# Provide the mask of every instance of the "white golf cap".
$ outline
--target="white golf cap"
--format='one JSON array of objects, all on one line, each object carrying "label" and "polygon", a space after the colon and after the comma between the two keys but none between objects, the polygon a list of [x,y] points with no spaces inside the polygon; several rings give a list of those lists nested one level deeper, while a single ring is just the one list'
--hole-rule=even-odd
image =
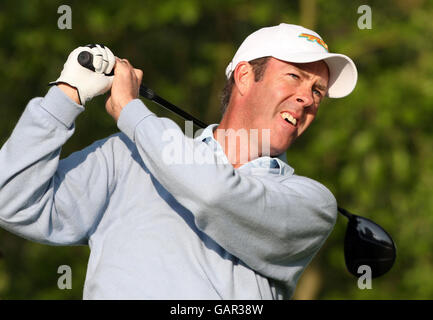
[{"label": "white golf cap", "polygon": [[331,98],[340,98],[346,96],[352,92],[355,87],[357,80],[357,70],[353,61],[348,57],[342,54],[328,53],[328,46],[316,32],[297,25],[281,23],[280,25],[260,29],[248,36],[240,46],[232,60],[226,68],[226,75],[228,79],[240,61],[250,61],[258,58],[270,56],[283,61],[297,63],[308,63],[323,60],[327,63],[330,75],[328,83],[328,91],[327,95]]}]

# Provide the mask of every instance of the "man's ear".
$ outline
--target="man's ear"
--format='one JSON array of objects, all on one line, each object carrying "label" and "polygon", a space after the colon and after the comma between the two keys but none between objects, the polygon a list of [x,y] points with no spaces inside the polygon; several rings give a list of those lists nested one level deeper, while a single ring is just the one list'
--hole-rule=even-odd
[{"label": "man's ear", "polygon": [[237,88],[241,96],[242,96],[247,92],[251,85],[254,80],[254,73],[252,67],[248,62],[244,61],[240,62],[240,64],[239,62],[234,71],[234,79],[235,85]]}]

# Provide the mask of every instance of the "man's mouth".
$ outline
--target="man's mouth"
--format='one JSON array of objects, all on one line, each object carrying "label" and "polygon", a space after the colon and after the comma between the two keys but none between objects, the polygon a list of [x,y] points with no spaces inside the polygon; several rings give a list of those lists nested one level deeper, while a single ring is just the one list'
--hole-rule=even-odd
[{"label": "man's mouth", "polygon": [[296,126],[297,122],[297,119],[293,117],[290,113],[287,112],[283,112],[280,114],[283,119],[287,122],[293,125],[294,126]]}]

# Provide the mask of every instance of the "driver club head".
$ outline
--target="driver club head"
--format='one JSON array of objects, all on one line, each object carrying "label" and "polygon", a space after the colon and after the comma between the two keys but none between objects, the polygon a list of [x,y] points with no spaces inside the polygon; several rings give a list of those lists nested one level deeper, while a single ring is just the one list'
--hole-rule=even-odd
[{"label": "driver club head", "polygon": [[361,266],[365,265],[371,268],[371,274],[372,278],[378,277],[389,271],[392,267],[396,258],[396,247],[392,238],[382,227],[369,219],[355,215],[342,208],[337,209],[350,220],[349,221],[346,231],[344,245],[344,253],[346,265],[349,272],[356,277],[361,276],[357,269]]}]

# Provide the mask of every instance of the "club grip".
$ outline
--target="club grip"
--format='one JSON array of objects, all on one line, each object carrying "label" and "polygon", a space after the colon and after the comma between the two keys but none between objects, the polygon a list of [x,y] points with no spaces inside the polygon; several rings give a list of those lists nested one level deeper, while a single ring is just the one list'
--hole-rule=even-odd
[{"label": "club grip", "polygon": [[[83,51],[81,52],[80,52],[77,58],[78,63],[82,66],[94,72],[96,71],[94,66],[93,65],[93,54],[87,51]],[[114,68],[113,68],[110,73],[106,74],[107,73],[103,73],[107,76],[113,76],[114,74]]]},{"label": "club grip", "polygon": [[81,52],[80,52],[77,58],[79,64],[84,67],[92,71],[95,71],[95,69],[93,65],[93,54],[87,51],[83,51]]}]

